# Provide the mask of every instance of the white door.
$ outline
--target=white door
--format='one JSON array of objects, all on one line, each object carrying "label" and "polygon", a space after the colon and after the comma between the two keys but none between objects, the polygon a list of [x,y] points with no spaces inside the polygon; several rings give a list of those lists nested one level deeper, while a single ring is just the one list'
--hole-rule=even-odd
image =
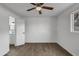
[{"label": "white door", "polygon": [[25,25],[24,20],[19,20],[21,19],[17,20],[16,21],[16,41],[15,46],[17,46],[25,44]]}]

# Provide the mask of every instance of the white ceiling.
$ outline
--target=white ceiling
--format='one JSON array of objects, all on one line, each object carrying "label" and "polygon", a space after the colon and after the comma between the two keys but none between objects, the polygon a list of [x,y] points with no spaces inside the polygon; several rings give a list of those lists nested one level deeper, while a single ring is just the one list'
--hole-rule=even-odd
[{"label": "white ceiling", "polygon": [[19,15],[20,16],[24,16],[25,17],[26,16],[55,16],[59,14],[67,8],[73,4],[71,3],[46,3],[43,5],[48,6],[55,8],[52,10],[53,11],[43,9],[42,12],[42,14],[40,15],[38,13],[36,10],[29,11],[25,11],[28,9],[34,7],[33,5],[26,3],[4,3],[3,6],[4,6],[11,11]]}]

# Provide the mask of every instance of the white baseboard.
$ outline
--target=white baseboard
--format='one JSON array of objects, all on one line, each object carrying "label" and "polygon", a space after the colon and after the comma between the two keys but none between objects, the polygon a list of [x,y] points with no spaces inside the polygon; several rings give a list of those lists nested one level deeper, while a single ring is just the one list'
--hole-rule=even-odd
[{"label": "white baseboard", "polygon": [[28,43],[58,43],[56,42],[25,42]]},{"label": "white baseboard", "polygon": [[74,53],[62,44],[59,42],[56,43],[58,44],[66,50],[71,54],[74,56],[76,56],[76,54]]},{"label": "white baseboard", "polygon": [[6,55],[9,51],[9,49],[1,55],[2,56]]}]

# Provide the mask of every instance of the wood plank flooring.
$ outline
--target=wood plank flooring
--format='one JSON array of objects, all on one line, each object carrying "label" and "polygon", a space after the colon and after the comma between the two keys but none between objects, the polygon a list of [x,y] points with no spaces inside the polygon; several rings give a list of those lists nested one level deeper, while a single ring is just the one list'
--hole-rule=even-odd
[{"label": "wood plank flooring", "polygon": [[10,52],[4,56],[71,56],[71,54],[70,54],[65,50],[57,44],[55,43],[28,43],[24,45],[18,47],[10,46]]}]

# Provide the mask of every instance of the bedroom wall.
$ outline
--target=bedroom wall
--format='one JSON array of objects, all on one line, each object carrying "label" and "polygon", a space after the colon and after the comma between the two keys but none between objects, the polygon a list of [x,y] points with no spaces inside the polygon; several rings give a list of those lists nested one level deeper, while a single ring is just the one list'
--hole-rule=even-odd
[{"label": "bedroom wall", "polygon": [[[15,18],[15,20],[23,20],[22,17],[19,16],[20,15],[15,12],[9,8],[7,6],[1,3],[0,5],[2,6],[2,7],[5,10],[5,14],[7,18],[9,19],[9,16],[11,16]],[[14,36],[14,37],[9,38],[10,40],[9,40],[10,42],[9,42],[10,44],[16,44],[16,37]],[[9,35],[9,37],[11,36]],[[10,25],[8,24],[8,25]],[[3,12],[3,11],[2,12]],[[5,17],[5,16],[4,16]],[[5,18],[6,19],[6,18]],[[8,21],[9,22],[9,21]],[[9,31],[9,30],[8,30]],[[15,39],[14,39],[15,38]]]},{"label": "bedroom wall", "polygon": [[9,29],[8,24],[9,26],[8,21],[8,14],[7,16],[8,12],[6,12],[6,10],[2,7],[0,5],[0,56],[6,54],[9,50],[9,35],[8,31]]},{"label": "bedroom wall", "polygon": [[77,10],[79,9],[79,4],[76,4],[70,7],[61,14],[58,16],[58,21],[57,26],[58,24],[57,28],[58,26],[58,43],[68,51],[72,54],[75,55],[79,55],[79,33],[76,33],[70,32],[70,18],[71,20],[70,16],[72,11]]},{"label": "bedroom wall", "polygon": [[6,8],[0,4],[0,54],[1,56],[6,54],[9,50],[9,44],[13,44],[15,40],[10,40],[9,35],[9,16],[12,16],[17,19],[20,18],[18,16]]},{"label": "bedroom wall", "polygon": [[42,16],[38,16],[34,17],[36,16],[32,17],[33,16],[29,17],[26,17],[25,22],[25,30],[26,34],[25,32],[26,36],[26,42],[33,43],[45,43],[56,42],[57,38],[57,30],[56,32],[57,26],[57,21],[56,17],[49,17],[51,16],[48,17],[44,16],[46,17]]}]

